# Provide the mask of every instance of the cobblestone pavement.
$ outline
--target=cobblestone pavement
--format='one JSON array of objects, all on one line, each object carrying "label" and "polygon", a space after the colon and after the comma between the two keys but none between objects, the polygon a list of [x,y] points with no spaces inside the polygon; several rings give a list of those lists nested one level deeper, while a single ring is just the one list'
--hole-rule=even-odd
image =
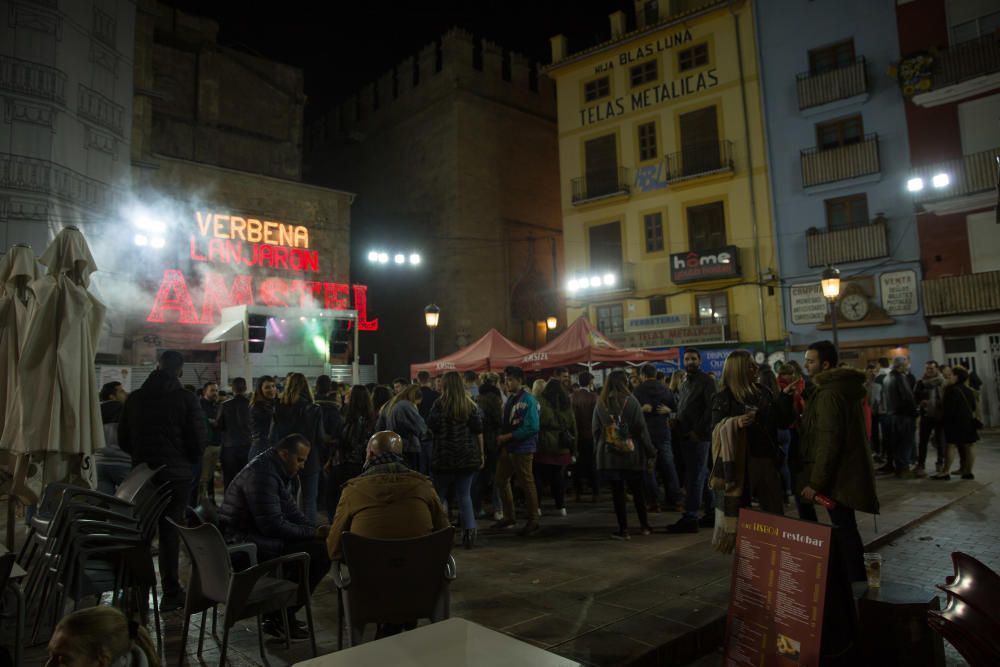
[{"label": "cobblestone pavement", "polygon": [[[470,552],[457,547],[458,578],[452,585],[452,616],[462,617],[589,665],[626,665],[681,664],[675,657],[700,655],[717,641],[728,600],[731,560],[711,550],[709,530],[690,535],[665,535],[661,529],[678,518],[675,512],[650,515],[658,533],[645,537],[635,534],[629,543],[607,539],[616,521],[606,495],[599,504],[568,502],[568,517],[544,516],[542,533],[528,540],[507,532],[497,535],[481,534],[480,544]],[[930,589],[951,571],[949,552],[964,549],[996,568],[1000,567],[999,495],[1000,481],[1000,436],[998,432],[979,445],[976,481],[878,480],[882,511],[877,524],[866,516],[860,525],[866,542],[885,556],[885,576]],[[175,664],[182,651],[191,665],[217,665],[219,644],[207,636],[202,658],[195,657],[199,616],[184,647],[180,643],[181,613],[165,614],[165,645],[168,664]],[[335,589],[330,578],[321,583],[313,602],[320,655],[335,650],[338,620]],[[231,635],[230,665],[263,665],[257,650],[256,626],[251,622],[238,622]],[[309,657],[308,642],[293,645],[290,651],[272,639],[266,645],[270,665],[289,665]],[[44,664],[44,645],[27,650],[25,665]],[[719,654],[711,654],[697,664],[720,665]],[[961,664],[952,653],[951,664]]]}]

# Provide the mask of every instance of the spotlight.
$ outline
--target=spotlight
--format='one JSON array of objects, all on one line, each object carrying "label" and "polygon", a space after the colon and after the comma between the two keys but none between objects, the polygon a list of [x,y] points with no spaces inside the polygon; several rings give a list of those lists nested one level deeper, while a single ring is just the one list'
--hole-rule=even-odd
[{"label": "spotlight", "polygon": [[387,264],[389,260],[389,258],[388,254],[384,252],[380,252],[378,255],[378,263],[383,264]]},{"label": "spotlight", "polygon": [[950,176],[946,173],[940,173],[933,176],[932,183],[935,188],[940,189],[948,187],[950,183]]},{"label": "spotlight", "polygon": [[567,288],[569,292],[576,292],[579,288],[579,282],[575,279],[570,279],[567,284]]},{"label": "spotlight", "polygon": [[163,248],[165,245],[165,239],[162,237],[153,237],[150,242],[151,247],[159,249]]},{"label": "spotlight", "polygon": [[591,287],[601,287],[601,280],[600,276],[593,276],[589,279],[589,283]]},{"label": "spotlight", "polygon": [[907,190],[910,192],[919,192],[923,189],[924,185],[923,179],[919,177],[915,177],[907,180]]},{"label": "spotlight", "polygon": [[394,259],[395,264],[400,265],[405,263],[406,259],[406,257],[402,254],[395,254]]},{"label": "spotlight", "polygon": [[609,273],[604,275],[602,279],[604,286],[611,286],[615,284],[616,278],[614,274]]},{"label": "spotlight", "polygon": [[378,262],[379,257],[379,253],[377,251],[373,250],[368,253],[368,261],[373,263]]},{"label": "spotlight", "polygon": [[409,263],[412,265],[419,265],[421,262],[421,256],[417,253],[413,253],[409,255]]},{"label": "spotlight", "polygon": [[147,236],[143,234],[136,234],[134,237],[134,241],[135,245],[140,246],[146,246],[149,244],[149,240]]}]

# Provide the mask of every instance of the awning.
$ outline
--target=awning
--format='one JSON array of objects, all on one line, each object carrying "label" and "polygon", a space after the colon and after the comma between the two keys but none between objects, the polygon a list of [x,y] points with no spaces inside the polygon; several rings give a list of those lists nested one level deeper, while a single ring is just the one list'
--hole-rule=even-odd
[{"label": "awning", "polygon": [[243,340],[244,336],[243,325],[243,319],[220,323],[204,336],[202,343],[207,344]]}]

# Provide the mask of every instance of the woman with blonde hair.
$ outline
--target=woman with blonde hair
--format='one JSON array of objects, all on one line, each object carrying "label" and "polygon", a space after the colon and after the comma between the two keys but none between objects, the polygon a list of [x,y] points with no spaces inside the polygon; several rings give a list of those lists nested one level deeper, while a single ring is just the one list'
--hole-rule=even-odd
[{"label": "woman with blonde hair", "polygon": [[403,440],[403,456],[408,467],[415,471],[430,475],[430,461],[421,456],[421,440],[427,436],[427,426],[418,408],[422,400],[421,386],[412,384],[406,386],[382,407],[374,431],[389,430],[396,432]]},{"label": "woman with blonde hair", "polygon": [[62,618],[56,626],[48,644],[48,659],[45,666],[116,667],[159,667],[160,661],[154,643],[145,627],[129,620],[116,607],[98,606],[73,612]]},{"label": "woman with blonde hair", "polygon": [[539,378],[534,381],[531,388],[531,392],[537,400],[542,394],[546,386],[546,380]]},{"label": "woman with blonde hair", "polygon": [[434,483],[443,504],[447,505],[452,488],[459,503],[459,514],[462,527],[462,542],[466,549],[473,547],[476,537],[476,520],[471,493],[472,483],[485,461],[483,441],[483,420],[481,411],[466,391],[462,376],[457,372],[451,371],[442,376],[442,394],[431,407],[427,423],[433,434],[432,466]]},{"label": "woman with blonde hair", "polygon": [[784,458],[778,440],[779,425],[787,425],[793,420],[790,395],[783,393],[776,395],[759,381],[759,370],[748,350],[734,350],[726,359],[722,374],[722,387],[713,400],[712,411],[712,428],[727,418],[735,419],[737,427],[745,433],[747,446],[747,466],[740,484],[743,488],[742,506],[749,506],[752,497],[758,500],[763,511],[783,515],[784,501],[784,487],[781,476],[781,463]]},{"label": "woman with blonde hair", "polygon": [[313,525],[317,525],[317,506],[319,475],[321,468],[329,457],[325,450],[326,436],[324,429],[322,410],[313,400],[313,395],[306,377],[301,373],[292,373],[288,376],[283,390],[275,406],[270,441],[275,444],[290,434],[300,434],[310,443],[310,452],[305,466],[298,475],[300,494],[299,505],[307,520]]},{"label": "woman with blonde hair", "polygon": [[679,396],[679,394],[686,378],[686,372],[683,370],[677,370],[672,372],[669,383],[669,389],[673,392],[675,396]]}]

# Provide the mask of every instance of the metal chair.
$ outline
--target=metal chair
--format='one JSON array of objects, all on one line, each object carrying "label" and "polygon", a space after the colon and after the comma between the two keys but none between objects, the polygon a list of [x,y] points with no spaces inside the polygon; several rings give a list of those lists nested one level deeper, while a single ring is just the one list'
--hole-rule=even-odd
[{"label": "metal chair", "polygon": [[[290,647],[287,608],[294,605],[301,605],[305,607],[313,657],[317,652],[309,586],[309,556],[305,553],[290,554],[261,563],[237,573],[233,570],[225,540],[217,528],[209,523],[191,528],[181,526],[168,518],[174,524],[190,554],[192,566],[187,589],[181,644],[185,644],[192,614],[202,612],[202,620],[197,654],[201,656],[207,610],[221,603],[225,604],[224,629],[219,664],[225,665],[230,628],[239,620],[256,616],[259,648],[262,659],[266,660],[260,616],[266,612],[281,611],[286,633],[286,647]],[[284,565],[298,570],[298,583],[281,578]],[[183,664],[184,656],[182,651],[179,664]]]},{"label": "metal chair", "polygon": [[[366,625],[370,623],[407,624],[421,618],[429,618],[433,623],[450,617],[449,583],[457,576],[456,563],[451,555],[454,527],[448,527],[429,535],[408,539],[372,539],[344,532],[342,538],[343,561],[335,561],[331,572],[338,590],[338,606],[341,622],[338,628],[338,647],[343,648],[346,627],[348,647],[358,643]],[[341,564],[347,568],[346,577],[341,571]]]},{"label": "metal chair", "polygon": [[994,622],[994,633],[1000,634],[1000,575],[972,556],[961,552],[953,552],[951,556],[955,573],[954,577],[949,577],[946,584],[938,584],[937,588],[961,600]]},{"label": "metal chair", "polygon": [[931,628],[940,634],[962,655],[971,667],[993,667],[1000,663],[1000,639],[996,634],[994,621],[957,597],[949,594],[948,602],[943,610],[928,612],[928,622]]}]

